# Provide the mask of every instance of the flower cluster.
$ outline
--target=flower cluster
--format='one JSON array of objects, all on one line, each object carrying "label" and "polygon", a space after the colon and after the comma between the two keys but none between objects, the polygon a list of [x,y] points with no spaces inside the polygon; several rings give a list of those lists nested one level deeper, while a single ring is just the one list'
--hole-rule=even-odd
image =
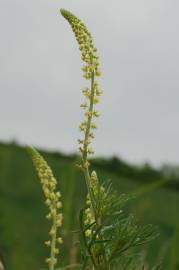
[{"label": "flower cluster", "polygon": [[[87,196],[86,203],[87,207],[85,210],[84,223],[87,227],[88,226],[96,222],[101,218],[101,216],[104,205],[100,205],[100,203],[106,196],[104,188],[100,184],[97,175],[95,171],[92,171],[90,178],[90,188],[92,196],[89,195],[91,194],[87,194]],[[92,234],[93,230],[92,227],[94,226],[91,226],[91,228],[86,230],[85,235],[86,233],[86,237],[90,237]],[[95,224],[98,225],[100,224]]]},{"label": "flower cluster", "polygon": [[71,26],[74,33],[77,41],[79,45],[79,48],[81,52],[81,57],[85,64],[82,69],[84,77],[84,78],[89,79],[91,79],[91,73],[93,72],[96,76],[100,76],[101,74],[99,67],[99,57],[97,53],[97,49],[94,45],[92,37],[86,26],[84,24],[80,19],[70,12],[64,9],[60,9],[61,13],[66,20],[68,21]]},{"label": "flower cluster", "polygon": [[81,52],[81,57],[85,64],[82,68],[83,73],[83,77],[88,80],[91,80],[91,84],[90,87],[82,88],[82,92],[86,100],[79,106],[85,110],[84,115],[85,119],[80,125],[80,129],[84,134],[84,138],[78,140],[79,144],[80,144],[80,148],[79,148],[83,158],[83,167],[88,167],[87,154],[93,154],[94,152],[90,145],[91,141],[94,137],[93,130],[96,129],[96,123],[92,122],[93,117],[98,117],[99,115],[98,111],[95,111],[93,107],[99,102],[99,97],[102,92],[99,87],[98,81],[94,78],[101,75],[99,64],[99,58],[96,47],[94,45],[92,37],[86,26],[84,24],[80,19],[67,10],[61,9],[61,13],[71,26],[74,33],[77,41],[79,45],[79,48]]},{"label": "flower cluster", "polygon": [[[89,194],[87,194],[87,197],[86,202],[87,208],[85,210],[85,216],[84,223],[86,226],[90,225],[95,222],[95,218],[93,206],[91,199]],[[98,181],[97,176],[95,171],[93,171],[90,178],[90,188],[94,199],[97,192],[98,186]],[[90,237],[92,234],[92,229],[87,229],[85,233],[86,235],[86,237]]]},{"label": "flower cluster", "polygon": [[49,213],[47,214],[46,218],[52,220],[52,226],[49,233],[51,240],[46,241],[45,244],[51,248],[51,253],[50,257],[46,259],[46,262],[50,265],[54,265],[58,262],[57,261],[56,255],[59,254],[59,248],[56,247],[57,242],[59,245],[63,242],[61,237],[57,237],[58,233],[57,234],[58,227],[62,227],[62,220],[63,216],[61,212],[62,204],[60,200],[61,196],[60,192],[57,192],[56,189],[57,182],[53,175],[52,171],[45,160],[44,159],[34,148],[28,146],[28,150],[31,156],[34,165],[37,171],[42,187],[45,197],[45,203],[49,209]]}]

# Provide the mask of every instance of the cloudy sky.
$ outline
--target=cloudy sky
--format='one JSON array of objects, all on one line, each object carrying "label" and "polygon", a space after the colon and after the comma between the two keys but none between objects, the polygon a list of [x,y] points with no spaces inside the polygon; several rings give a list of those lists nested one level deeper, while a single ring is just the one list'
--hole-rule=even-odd
[{"label": "cloudy sky", "polygon": [[77,147],[76,139],[80,136],[78,125],[82,118],[82,114],[79,105],[82,98],[80,90],[86,84],[81,77],[81,62],[77,44],[67,22],[58,14],[61,7],[71,10],[85,22],[93,34],[94,39],[100,53],[103,75],[101,79],[101,84],[104,91],[99,108],[101,115],[99,121],[94,144],[97,155],[111,156],[115,154],[131,162],[138,163],[145,161],[149,161],[156,165],[166,162],[179,163],[179,18],[178,14],[179,6],[179,0],[38,0],[0,0],[0,140],[6,141],[15,139],[24,144],[31,144],[49,149],[61,150],[67,152],[76,151]]}]

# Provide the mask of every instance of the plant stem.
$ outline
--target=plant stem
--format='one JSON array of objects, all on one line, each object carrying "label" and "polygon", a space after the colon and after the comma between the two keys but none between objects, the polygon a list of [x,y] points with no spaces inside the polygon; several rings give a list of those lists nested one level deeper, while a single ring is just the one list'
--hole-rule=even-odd
[{"label": "plant stem", "polygon": [[[90,176],[88,166],[88,159],[87,161],[88,155],[88,143],[91,125],[93,113],[94,99],[95,94],[94,83],[95,75],[94,70],[91,74],[91,91],[89,108],[89,112],[87,121],[87,125],[85,135],[83,153],[82,157],[83,165],[83,170],[86,182],[87,187],[91,202],[92,206],[92,210],[95,218],[96,224],[96,229],[98,229],[101,224],[101,222],[98,216],[97,216],[95,204],[94,196],[91,189],[90,182]],[[100,266],[98,266],[98,263],[94,261],[94,265],[93,268],[98,269],[100,269]],[[105,260],[107,259],[105,258],[104,258]]]},{"label": "plant stem", "polygon": [[[92,206],[92,210],[96,221],[96,212],[95,205],[94,196],[91,189],[90,182],[90,175],[88,167],[88,159],[87,161],[88,155],[88,148],[90,131],[93,114],[94,99],[95,93],[94,85],[95,73],[93,70],[91,73],[91,90],[90,97],[89,112],[87,120],[87,126],[86,128],[84,141],[83,148],[82,160],[83,164],[83,171],[87,187],[88,193],[89,194]],[[93,270],[94,268],[98,270],[98,266],[94,259],[92,254],[91,253],[91,257],[93,265]]]},{"label": "plant stem", "polygon": [[90,131],[92,119],[93,112],[94,98],[95,91],[94,87],[94,83],[95,75],[94,71],[92,71],[91,76],[91,91],[89,109],[89,113],[87,121],[87,125],[85,134],[84,143],[83,153],[82,157],[83,165],[83,170],[85,178],[88,191],[91,201],[94,213],[95,213],[94,199],[93,195],[91,191],[90,184],[90,176],[87,163],[88,151],[88,143]]},{"label": "plant stem", "polygon": [[55,256],[56,240],[57,229],[56,224],[56,217],[53,217],[53,223],[52,227],[53,233],[51,239],[51,248],[50,257],[49,270],[55,270],[55,266],[56,262]]},{"label": "plant stem", "polygon": [[63,268],[59,269],[56,270],[66,270],[71,268],[80,267],[82,265],[80,264],[70,264],[72,265],[68,265]]},{"label": "plant stem", "polygon": [[84,164],[87,160],[87,152],[88,142],[90,130],[92,118],[93,109],[94,101],[94,93],[95,95],[94,86],[94,82],[95,76],[94,71],[92,71],[91,76],[91,93],[90,97],[89,112],[87,123],[87,127],[86,129],[84,143],[83,160]]}]

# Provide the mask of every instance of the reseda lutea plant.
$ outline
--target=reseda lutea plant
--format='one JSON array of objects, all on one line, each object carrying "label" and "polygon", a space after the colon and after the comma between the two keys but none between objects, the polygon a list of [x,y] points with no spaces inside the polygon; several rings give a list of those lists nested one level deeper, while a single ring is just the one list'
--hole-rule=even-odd
[{"label": "reseda lutea plant", "polygon": [[[86,207],[80,211],[79,219],[80,225],[80,242],[81,260],[75,269],[92,270],[142,270],[147,269],[141,261],[139,256],[134,253],[134,248],[142,245],[154,238],[156,234],[154,228],[150,225],[142,227],[137,225],[132,215],[125,215],[122,208],[130,198],[126,195],[119,195],[112,190],[111,183],[101,183],[95,171],[90,171],[90,164],[88,156],[94,152],[91,146],[91,141],[94,137],[94,129],[96,129],[96,123],[92,120],[98,117],[100,113],[95,109],[95,105],[99,102],[99,98],[102,92],[99,86],[97,79],[101,74],[99,66],[99,57],[90,32],[81,20],[67,10],[61,9],[61,14],[69,23],[78,43],[84,65],[82,68],[84,78],[88,80],[89,85],[81,90],[85,98],[84,102],[80,105],[84,110],[84,120],[80,125],[80,129],[84,136],[78,140],[80,146],[79,148],[81,155],[81,163],[78,165],[84,175],[87,188]],[[62,224],[62,215],[61,211],[62,205],[60,200],[61,194],[56,189],[56,181],[50,168],[40,154],[30,146],[28,149],[38,173],[41,182],[45,197],[45,202],[49,210],[47,217],[52,223],[49,234],[51,238],[44,243],[50,247],[50,255],[46,260],[49,270],[70,269],[75,265],[62,268],[57,264],[57,256],[59,252],[58,244],[62,244],[62,239],[59,235],[59,228]]]}]

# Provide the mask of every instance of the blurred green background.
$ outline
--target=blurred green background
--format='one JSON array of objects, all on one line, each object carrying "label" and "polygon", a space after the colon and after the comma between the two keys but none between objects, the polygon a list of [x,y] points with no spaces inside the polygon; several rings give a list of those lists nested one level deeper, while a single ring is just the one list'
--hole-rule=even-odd
[{"label": "blurred green background", "polygon": [[[27,270],[41,269],[45,268],[44,258],[48,256],[48,251],[44,245],[44,241],[48,239],[49,224],[45,218],[46,210],[40,185],[30,159],[25,149],[13,143],[9,144],[0,143],[0,257],[5,263],[7,269],[20,270],[29,269]],[[170,168],[165,167],[158,169],[154,169],[148,164],[144,164],[140,166],[130,165],[119,159],[114,157],[110,159],[96,159],[92,161],[92,167],[97,170],[99,177],[105,181],[111,179],[114,187],[120,193],[131,193],[136,195],[136,198],[129,203],[128,211],[133,212],[136,216],[139,223],[151,223],[158,226],[159,237],[143,249],[143,255],[150,265],[163,261],[163,270],[179,270],[179,262],[179,182],[176,173],[171,173]],[[75,244],[79,237],[73,231],[78,229],[78,216],[79,210],[83,207],[86,194],[86,190],[84,181],[80,171],[75,166],[78,157],[75,155],[66,155],[59,153],[54,153],[41,152],[53,170],[58,181],[58,185],[63,197],[64,224],[62,233],[65,240],[61,252],[61,261],[64,263],[74,263],[77,259],[77,248]]]}]

